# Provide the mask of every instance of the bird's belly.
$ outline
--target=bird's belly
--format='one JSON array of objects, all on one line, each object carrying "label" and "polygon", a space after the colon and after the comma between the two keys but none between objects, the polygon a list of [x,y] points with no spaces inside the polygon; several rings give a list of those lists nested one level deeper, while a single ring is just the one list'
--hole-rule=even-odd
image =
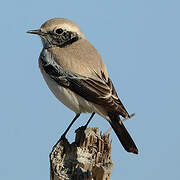
[{"label": "bird's belly", "polygon": [[44,72],[42,72],[44,78],[48,86],[53,93],[59,101],[61,101],[63,104],[76,113],[91,113],[95,111],[94,108],[93,104],[89,102],[83,98],[78,95],[74,93],[70,90],[59,85],[53,80]]}]

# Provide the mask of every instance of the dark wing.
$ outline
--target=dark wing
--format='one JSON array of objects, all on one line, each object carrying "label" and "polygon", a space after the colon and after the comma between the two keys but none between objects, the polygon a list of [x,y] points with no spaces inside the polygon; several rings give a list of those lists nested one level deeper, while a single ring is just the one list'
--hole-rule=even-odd
[{"label": "dark wing", "polygon": [[108,112],[116,113],[124,117],[129,117],[128,113],[118,97],[112,82],[109,77],[106,81],[105,75],[102,71],[100,76],[96,73],[97,78],[92,78],[84,77],[80,75],[76,75],[63,69],[60,65],[55,62],[51,56],[51,55],[47,50],[43,50],[40,56],[40,57],[44,71],[55,81],[60,85],[64,87],[69,89],[85,99],[96,104],[103,106],[107,111]]}]

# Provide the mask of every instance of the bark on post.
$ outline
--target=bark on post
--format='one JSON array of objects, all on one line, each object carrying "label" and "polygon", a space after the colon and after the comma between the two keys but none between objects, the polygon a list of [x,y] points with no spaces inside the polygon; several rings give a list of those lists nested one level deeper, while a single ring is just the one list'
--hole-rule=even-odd
[{"label": "bark on post", "polygon": [[113,164],[111,157],[111,142],[109,139],[109,135],[102,134],[98,135],[98,128],[89,128],[84,131],[80,128],[76,132],[75,142],[69,144],[68,140],[62,140],[57,143],[54,147],[50,155],[50,180],[109,180],[112,172]]}]

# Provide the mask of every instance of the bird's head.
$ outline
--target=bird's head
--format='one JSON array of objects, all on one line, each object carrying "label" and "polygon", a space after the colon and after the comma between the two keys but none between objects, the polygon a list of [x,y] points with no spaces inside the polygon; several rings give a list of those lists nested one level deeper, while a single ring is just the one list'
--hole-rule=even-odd
[{"label": "bird's head", "polygon": [[37,30],[33,30],[27,31],[27,33],[36,34],[40,36],[41,37],[44,48],[49,48],[55,46],[61,47],[62,48],[67,46],[81,39],[85,39],[85,37],[78,26],[73,22],[69,20],[62,18],[54,18],[47,21]]}]

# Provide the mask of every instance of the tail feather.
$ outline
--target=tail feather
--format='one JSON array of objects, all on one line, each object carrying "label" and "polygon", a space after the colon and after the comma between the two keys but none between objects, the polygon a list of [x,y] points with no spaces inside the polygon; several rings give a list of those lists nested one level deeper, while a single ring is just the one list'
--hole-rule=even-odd
[{"label": "tail feather", "polygon": [[116,134],[122,145],[127,152],[129,152],[133,153],[138,154],[138,150],[133,140],[125,127],[121,121],[120,123],[120,120],[119,115],[115,115],[109,114],[109,116],[111,120],[110,122],[109,122]]}]

